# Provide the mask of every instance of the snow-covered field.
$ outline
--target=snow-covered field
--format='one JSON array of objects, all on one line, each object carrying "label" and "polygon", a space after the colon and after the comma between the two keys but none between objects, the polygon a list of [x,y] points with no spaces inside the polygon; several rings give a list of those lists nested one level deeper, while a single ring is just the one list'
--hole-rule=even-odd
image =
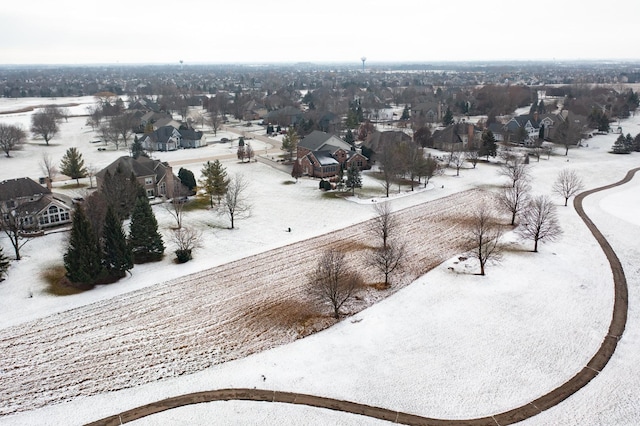
[{"label": "snow-covered field", "polygon": [[[359,235],[359,224],[373,216],[370,198],[348,201],[325,198],[317,189],[317,181],[303,179],[297,184],[283,184],[292,178],[261,163],[239,165],[235,160],[224,160],[229,173],[244,172],[251,181],[252,216],[237,223],[238,230],[225,230],[226,220],[207,212],[190,213],[184,221],[206,228],[206,242],[191,263],[174,265],[170,256],[158,264],[135,266],[131,277],[80,295],[59,297],[49,295],[38,271],[49,265],[60,264],[65,234],[53,234],[32,241],[24,247],[25,259],[13,264],[7,280],[0,284],[0,343],[4,349],[0,378],[2,382],[0,412],[23,411],[0,417],[0,424],[80,424],[163,398],[201,390],[232,387],[254,387],[321,395],[438,418],[468,418],[502,412],[532,400],[566,381],[585,365],[605,337],[612,309],[612,277],[605,258],[572,207],[562,207],[562,200],[556,196],[563,235],[557,242],[542,245],[539,253],[530,253],[531,244],[509,235],[510,249],[501,265],[488,266],[486,277],[474,275],[476,264],[457,261],[463,251],[446,254],[445,262],[393,295],[322,332],[242,358],[220,363],[214,361],[243,357],[243,348],[223,345],[249,341],[239,334],[263,333],[278,337],[281,325],[264,330],[245,327],[230,334],[192,319],[215,308],[220,291],[224,299],[231,294],[207,277],[206,269],[229,270],[231,261],[241,268],[228,278],[249,305],[261,295],[245,296],[254,283],[279,279],[308,258],[291,255],[294,261],[270,274],[250,274],[264,266],[241,261],[271,249],[285,251],[300,241],[347,227],[333,238],[343,240],[344,234]],[[590,384],[560,405],[523,423],[530,424],[639,424],[640,408],[636,396],[640,388],[640,357],[637,350],[640,333],[639,287],[640,184],[638,178],[627,185],[586,198],[585,208],[621,257],[629,284],[629,319],[624,335],[610,363]],[[217,402],[179,409],[136,422],[140,424],[383,424],[372,419],[311,408],[244,402]],[[639,155],[615,156],[607,153],[617,135],[607,135],[588,140],[588,146],[530,164],[535,193],[548,194],[558,171],[567,166],[580,173],[588,189],[622,179],[627,170],[640,165]],[[39,154],[44,150],[58,161],[69,146],[78,146],[88,163],[100,168],[126,152],[97,152],[83,118],[70,118],[49,148],[36,140],[10,158],[0,158],[0,180],[20,176],[40,177]],[[419,206],[408,211],[437,209],[444,197],[476,187],[491,190],[501,182],[494,165],[479,164],[477,169],[462,169],[460,178],[450,171],[425,190],[390,200],[395,210]],[[178,161],[198,175],[204,158],[234,154],[231,144],[213,144],[205,148],[155,154],[166,162]],[[105,362],[96,365],[96,375],[78,374],[88,381],[55,388],[69,378],[68,369],[76,363],[79,372],[95,347],[105,352]],[[29,112],[0,116],[1,122],[29,124]],[[436,230],[434,241],[460,238],[460,229]],[[640,118],[623,121],[624,133],[640,133]],[[218,317],[213,311],[211,321],[236,320],[245,312],[226,312]],[[171,217],[157,205],[156,212],[163,230],[171,225]],[[282,290],[295,299],[296,285],[293,277]],[[128,344],[147,355],[127,360]],[[161,329],[160,324],[181,325],[181,334]],[[470,203],[462,200],[450,214],[461,214]],[[0,103],[0,111],[16,109],[14,104]],[[428,254],[436,243],[426,242],[421,247]],[[33,353],[29,351],[29,333],[34,331]],[[7,240],[2,240],[5,253],[12,254]],[[365,182],[372,188],[378,185],[367,178]],[[119,363],[108,366],[109,358]],[[64,192],[64,182],[56,183]]]}]

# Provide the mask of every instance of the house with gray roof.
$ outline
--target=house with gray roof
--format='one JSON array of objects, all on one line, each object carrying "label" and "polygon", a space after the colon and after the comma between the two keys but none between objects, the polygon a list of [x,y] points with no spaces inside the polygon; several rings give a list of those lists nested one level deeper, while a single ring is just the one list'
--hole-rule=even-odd
[{"label": "house with gray roof", "polygon": [[106,173],[109,172],[112,176],[116,173],[121,173],[127,176],[133,175],[145,192],[148,197],[161,197],[172,198],[179,190],[182,195],[188,193],[188,190],[179,187],[182,185],[180,181],[173,173],[172,168],[168,163],[142,156],[135,158],[127,156],[122,156],[100,171],[96,174],[97,190],[100,191],[102,187]]},{"label": "house with gray roof", "polygon": [[21,224],[26,230],[41,229],[66,224],[71,222],[73,203],[70,198],[62,194],[54,193],[48,188],[27,177],[0,181],[0,220],[9,220],[9,215],[14,215],[19,218]]},{"label": "house with gray roof", "polygon": [[298,142],[297,155],[297,161],[299,161],[302,167],[303,173],[311,177],[317,177],[324,178],[334,176],[338,174],[341,168],[344,169],[354,163],[361,170],[370,168],[368,159],[358,150],[338,137],[324,132],[314,131]]},{"label": "house with gray roof", "polygon": [[203,132],[188,128],[176,128],[173,126],[164,126],[142,136],[139,141],[144,149],[148,151],[172,151],[181,148],[198,148],[203,146]]}]

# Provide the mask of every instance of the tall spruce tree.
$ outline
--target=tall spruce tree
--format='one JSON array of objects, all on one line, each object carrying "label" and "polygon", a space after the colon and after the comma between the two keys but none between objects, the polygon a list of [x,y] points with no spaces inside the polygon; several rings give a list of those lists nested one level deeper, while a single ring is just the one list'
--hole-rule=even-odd
[{"label": "tall spruce tree", "polygon": [[213,163],[209,162],[206,163],[201,171],[203,177],[200,182],[201,187],[204,189],[209,196],[211,208],[213,204],[214,197],[217,201],[218,206],[222,198],[226,194],[229,183],[226,170],[219,160],[215,160]]},{"label": "tall spruce tree", "polygon": [[181,167],[178,173],[178,177],[183,185],[188,188],[190,193],[194,193],[196,188],[196,180],[193,173],[189,170]]},{"label": "tall spruce tree", "polygon": [[489,156],[496,157],[497,147],[495,136],[491,130],[485,130],[482,135],[481,144],[479,151],[479,156],[486,156],[488,161]]},{"label": "tall spruce tree", "polygon": [[130,247],[128,246],[126,236],[123,230],[122,225],[113,208],[109,207],[107,211],[103,232],[103,241],[102,262],[106,272],[112,277],[117,278],[121,278],[125,276],[126,272],[133,268],[133,256]]},{"label": "tall spruce tree", "polygon": [[85,285],[94,285],[102,272],[100,247],[97,239],[82,207],[77,205],[74,212],[73,219],[73,223],[69,239],[67,250],[63,257],[67,278],[73,283]]},{"label": "tall spruce tree", "polygon": [[158,231],[158,225],[148,200],[146,196],[139,196],[136,201],[131,217],[129,239],[128,243],[133,254],[134,262],[138,264],[143,263],[161,260],[165,249],[160,233]]},{"label": "tall spruce tree", "polygon": [[2,247],[0,247],[0,281],[3,281],[10,264],[9,259],[4,255]]},{"label": "tall spruce tree", "polygon": [[443,124],[446,126],[448,126],[454,123],[454,117],[452,112],[448,106],[447,108],[443,118]]},{"label": "tall spruce tree", "polygon": [[353,161],[347,169],[347,175],[346,186],[351,189],[353,195],[355,195],[355,188],[362,188],[362,180],[361,173],[357,165]]},{"label": "tall spruce tree", "polygon": [[61,165],[60,170],[63,174],[68,176],[73,179],[76,179],[78,186],[79,184],[79,178],[84,178],[87,174],[87,170],[84,164],[84,159],[83,161],[82,154],[74,147],[70,147],[66,152],[61,161]]},{"label": "tall spruce tree", "polygon": [[147,155],[142,144],[136,135],[135,137],[134,135],[134,140],[131,146],[131,156],[135,159],[139,158],[140,156],[144,156],[146,157]]},{"label": "tall spruce tree", "polygon": [[113,208],[118,217],[122,221],[127,219],[130,215],[141,187],[138,183],[134,174],[128,174],[118,165],[114,173],[112,175],[108,169],[104,175],[101,190],[109,207]]}]

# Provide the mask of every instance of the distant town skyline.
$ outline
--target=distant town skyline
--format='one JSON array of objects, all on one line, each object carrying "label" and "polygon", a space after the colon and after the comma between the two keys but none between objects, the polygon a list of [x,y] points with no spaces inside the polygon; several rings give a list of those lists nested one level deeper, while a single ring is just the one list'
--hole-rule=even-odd
[{"label": "distant town skyline", "polygon": [[318,63],[352,63],[362,67],[361,57],[367,57],[366,64],[394,62],[496,61],[640,60],[636,46],[640,45],[640,32],[623,17],[640,17],[640,3],[636,0],[621,0],[615,3],[615,10],[604,11],[585,4],[545,0],[515,3],[503,0],[489,0],[479,3],[463,0],[456,3],[414,0],[392,3],[374,0],[356,5],[336,0],[326,0],[320,4],[301,4],[293,0],[276,0],[268,4],[251,0],[241,3],[207,3],[197,0],[185,0],[175,5],[113,0],[101,8],[76,0],[69,0],[62,3],[45,0],[25,0],[4,5],[0,17],[0,64],[140,64],[265,63],[313,62]]}]

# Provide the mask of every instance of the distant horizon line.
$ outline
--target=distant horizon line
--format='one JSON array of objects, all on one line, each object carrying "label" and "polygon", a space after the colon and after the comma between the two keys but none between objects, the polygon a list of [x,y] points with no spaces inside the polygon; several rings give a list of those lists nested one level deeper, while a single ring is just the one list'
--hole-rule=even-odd
[{"label": "distant horizon line", "polygon": [[[0,67],[80,67],[103,66],[167,66],[186,67],[192,65],[201,66],[205,65],[226,66],[280,66],[285,65],[289,66],[302,65],[352,65],[358,68],[362,68],[362,60],[346,61],[347,60],[338,61],[246,61],[224,62],[201,61],[192,62],[178,60],[174,62],[115,62],[47,63],[0,63]],[[504,64],[567,63],[606,63],[610,64],[621,63],[632,64],[636,63],[640,64],[640,58],[633,59],[629,58],[576,59],[562,59],[554,58],[552,59],[503,59],[481,60],[477,59],[441,60],[428,61],[424,60],[409,61],[399,60],[366,60],[366,67],[389,65],[425,65],[458,64]]]}]

